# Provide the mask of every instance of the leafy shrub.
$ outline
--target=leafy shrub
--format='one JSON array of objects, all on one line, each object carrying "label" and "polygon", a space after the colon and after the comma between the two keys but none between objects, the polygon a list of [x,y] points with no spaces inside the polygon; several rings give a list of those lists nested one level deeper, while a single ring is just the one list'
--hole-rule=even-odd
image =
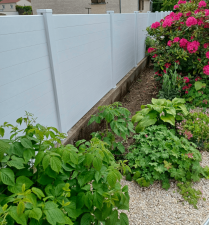
[{"label": "leafy shrub", "polygon": [[32,13],[32,7],[30,6],[24,6],[16,5],[16,9],[19,13],[21,15],[31,15]]},{"label": "leafy shrub", "polygon": [[209,15],[208,2],[197,0],[189,1],[179,1],[177,5],[173,6],[176,12],[172,12],[162,20],[160,22],[156,22],[147,28],[148,34],[156,39],[155,45],[148,49],[149,54],[151,55],[154,62],[155,71],[157,71],[161,74],[166,72],[166,68],[174,69],[175,62],[180,63],[178,70],[184,73],[190,73],[193,75],[199,74],[202,77],[207,77],[209,74],[209,67],[208,63],[209,55]]},{"label": "leafy shrub", "polygon": [[116,142],[115,139],[116,136],[121,137],[125,140],[126,140],[127,136],[131,136],[131,132],[135,133],[136,132],[132,129],[134,128],[130,118],[130,112],[128,109],[121,107],[123,105],[120,103],[116,102],[112,104],[107,106],[102,106],[98,107],[99,113],[95,114],[97,115],[92,115],[92,116],[88,124],[89,125],[94,122],[98,123],[100,124],[104,119],[106,126],[106,128],[104,132],[100,132],[94,133],[92,135],[104,141],[109,144],[109,149],[115,154],[120,154],[125,152],[125,148],[121,142]]},{"label": "leafy shrub", "polygon": [[181,87],[181,82],[178,81],[181,80],[180,76],[178,75],[176,69],[177,69],[177,65],[176,63],[175,70],[176,71],[168,70],[167,73],[169,74],[164,74],[163,79],[163,83],[162,88],[159,92],[159,98],[162,99],[167,99],[171,100],[175,98],[176,97],[180,97]]},{"label": "leafy shrub", "polygon": [[186,101],[194,106],[199,107],[208,107],[209,105],[209,90],[207,87],[205,79],[200,81],[201,78],[196,78],[196,83],[194,80],[190,79],[190,82],[186,84],[183,87],[183,92],[182,97],[185,98]]},{"label": "leafy shrub", "polygon": [[148,36],[145,40],[146,48],[146,50],[149,50],[147,49],[155,44],[155,39],[152,37]]},{"label": "leafy shrub", "polygon": [[[102,222],[106,224],[128,224],[128,219],[125,213],[120,213],[120,217],[118,217],[118,209],[123,209],[128,210],[129,206],[128,186],[122,188],[119,182],[121,175],[117,168],[114,158],[110,151],[106,147],[106,143],[94,138],[89,142],[82,140],[77,142],[75,147],[72,145],[63,146],[60,141],[66,136],[53,127],[45,127],[39,124],[32,125],[30,118],[25,118],[18,118],[17,123],[21,124],[24,120],[27,126],[25,130],[20,130],[10,124],[6,123],[1,128],[1,134],[3,137],[4,127],[10,127],[12,134],[10,140],[0,139],[0,151],[1,155],[0,164],[0,224],[20,224],[24,225],[28,224],[32,225],[39,224],[45,225],[50,224],[54,225],[59,224],[76,224],[74,225],[99,224]],[[54,145],[58,143],[61,145]]]},{"label": "leafy shrub", "polygon": [[175,119],[180,121],[183,117],[176,114],[181,113],[186,116],[188,112],[184,104],[185,100],[184,99],[176,98],[171,101],[170,100],[162,99],[152,99],[152,104],[148,104],[145,106],[141,106],[142,110],[135,113],[137,114],[132,117],[132,122],[135,123],[133,124],[138,123],[138,124],[135,129],[137,133],[138,132],[142,131],[147,127],[151,125],[153,125],[157,123],[168,123],[174,126],[175,124]]},{"label": "leafy shrub", "polygon": [[209,150],[208,146],[209,142],[209,109],[205,109],[207,110],[205,111],[201,108],[196,108],[194,109],[190,109],[190,111],[186,119],[185,119],[181,122],[176,124],[177,129],[179,134],[183,136],[189,140],[194,142],[198,147]]},{"label": "leafy shrub", "polygon": [[162,0],[162,5],[161,10],[164,11],[172,11],[175,4],[177,4],[178,0]]},{"label": "leafy shrub", "polygon": [[195,149],[196,145],[190,142],[186,139],[182,137],[180,138],[177,137],[174,130],[168,130],[165,125],[161,125],[157,126],[156,125],[147,128],[139,134],[134,136],[135,142],[130,148],[130,152],[128,153],[126,157],[129,162],[130,167],[134,173],[133,179],[142,187],[147,187],[155,181],[157,180],[162,181],[162,187],[166,189],[170,187],[169,179],[174,179],[178,181],[184,182],[189,181],[197,181],[203,176],[208,178],[208,168],[203,169],[199,164],[201,160],[201,155],[199,151]]}]

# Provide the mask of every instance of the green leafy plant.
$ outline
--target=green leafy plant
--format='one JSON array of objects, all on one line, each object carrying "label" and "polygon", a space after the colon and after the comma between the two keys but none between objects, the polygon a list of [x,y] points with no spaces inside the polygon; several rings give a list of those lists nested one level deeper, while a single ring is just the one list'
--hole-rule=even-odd
[{"label": "green leafy plant", "polygon": [[16,5],[16,9],[19,13],[21,15],[32,15],[32,7],[30,6],[24,6]]},{"label": "green leafy plant", "polygon": [[146,50],[149,50],[147,49],[155,44],[155,39],[152,37],[148,36],[147,38],[146,36],[145,42],[146,46]]},{"label": "green leafy plant", "polygon": [[180,97],[181,87],[181,83],[178,81],[181,79],[176,70],[178,66],[175,63],[175,71],[167,69],[167,74],[164,74],[163,77],[163,83],[162,88],[159,92],[159,99],[167,99],[171,100],[175,98],[176,97]]},{"label": "green leafy plant", "polygon": [[174,126],[175,124],[175,120],[181,120],[182,116],[178,115],[178,113],[182,114],[186,116],[188,112],[184,104],[186,100],[178,98],[174,98],[172,101],[164,99],[156,99],[152,98],[152,104],[148,104],[145,106],[143,105],[141,106],[142,110],[135,113],[137,114],[132,117],[132,120],[133,124],[138,123],[138,124],[135,129],[137,133],[142,131],[147,127],[151,125],[153,125],[157,123],[168,123]]},{"label": "green leafy plant", "polygon": [[97,115],[92,115],[91,119],[89,121],[88,125],[89,125],[94,122],[98,123],[100,124],[104,119],[106,127],[104,131],[105,132],[102,132],[92,133],[93,136],[98,138],[101,140],[105,141],[109,145],[109,149],[115,154],[120,154],[125,152],[125,149],[122,143],[123,142],[116,142],[115,140],[115,136],[122,137],[125,142],[127,137],[131,135],[131,132],[134,133],[136,132],[133,129],[133,125],[130,118],[130,114],[131,114],[128,109],[121,107],[123,105],[120,103],[116,102],[112,104],[107,106],[102,106],[98,107],[99,113],[95,114]]},{"label": "green leafy plant", "polygon": [[186,119],[185,119],[179,123],[176,123],[176,127],[179,134],[183,136],[189,140],[193,142],[199,147],[202,149],[209,150],[208,146],[209,142],[209,109],[204,110],[203,108],[196,108],[194,109],[190,109],[189,113]]},{"label": "green leafy plant", "polygon": [[[178,182],[177,187],[179,188],[178,191],[181,194],[185,201],[186,201],[190,204],[194,206],[194,208],[198,209],[197,208],[197,205],[198,201],[202,196],[202,192],[199,190],[195,190],[197,189],[192,188],[192,183],[190,182],[186,182],[184,183]],[[205,201],[206,199],[204,198],[203,200]]]},{"label": "green leafy plant", "polygon": [[166,189],[170,187],[169,179],[174,179],[178,181],[184,182],[189,181],[198,181],[202,177],[208,178],[208,167],[202,168],[200,165],[200,161],[202,160],[201,155],[199,151],[195,149],[196,145],[190,142],[184,138],[178,138],[175,134],[175,130],[170,130],[164,125],[155,125],[147,128],[139,134],[134,136],[135,142],[130,148],[130,152],[126,155],[126,159],[130,162],[128,164],[133,172],[134,175],[133,178],[139,185],[143,187],[147,187],[155,181],[158,180],[162,182],[162,187]]},{"label": "green leafy plant", "polygon": [[128,224],[128,218],[125,213],[118,213],[119,209],[129,210],[129,203],[128,186],[122,188],[119,182],[121,175],[117,168],[118,167],[111,152],[106,148],[107,144],[96,138],[88,142],[81,140],[76,143],[76,147],[72,145],[63,146],[61,140],[65,138],[65,134],[61,133],[54,127],[45,127],[39,124],[33,124],[29,113],[27,117],[18,119],[17,123],[21,125],[24,120],[27,128],[19,130],[17,126],[5,123],[0,130],[3,137],[5,127],[12,128],[10,140],[4,139],[0,139],[0,151],[1,155],[0,162],[0,224],[42,225],[53,224],[51,225],[66,224],[82,225],[91,224],[99,224],[104,223],[108,225],[115,224],[125,225]]},{"label": "green leafy plant", "polygon": [[[190,82],[191,83],[186,85],[182,88],[185,90],[186,90],[182,95],[183,99],[184,97],[186,101],[187,102],[192,105],[198,107],[208,107],[209,105],[209,91],[207,87],[208,87],[206,83],[207,83],[207,80],[203,80],[199,77],[195,79],[196,81],[195,83],[192,79]],[[202,80],[199,80],[200,79]]]}]

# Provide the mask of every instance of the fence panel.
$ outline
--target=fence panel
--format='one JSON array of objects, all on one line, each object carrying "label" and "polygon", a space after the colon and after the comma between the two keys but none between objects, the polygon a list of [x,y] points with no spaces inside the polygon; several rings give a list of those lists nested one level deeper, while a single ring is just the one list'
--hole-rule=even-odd
[{"label": "fence panel", "polygon": [[17,118],[23,116],[26,111],[33,113],[40,124],[61,128],[64,133],[73,127],[80,119],[138,63],[145,57],[145,49],[146,27],[166,16],[171,12],[119,14],[110,13],[112,14],[72,15],[52,15],[50,10],[40,10],[39,14],[43,13],[43,15],[26,16],[12,16],[0,17],[0,110],[0,126],[4,122],[14,123]]},{"label": "fence panel", "polygon": [[137,53],[138,58],[137,63],[139,63],[145,56],[145,50],[146,52],[145,45],[145,41],[147,34],[146,27],[147,29],[148,18],[148,14],[146,13],[139,13],[138,16],[138,47],[137,51],[138,49],[138,55]]},{"label": "fence panel", "polygon": [[[23,116],[26,110],[38,117],[37,122],[41,123],[44,125],[48,125],[57,127],[57,123],[51,75],[46,39],[44,27],[43,16],[8,16],[0,18],[0,88],[0,126],[6,121],[14,124],[17,118]],[[8,131],[5,137],[8,137]]]},{"label": "fence panel", "polygon": [[135,15],[133,14],[113,14],[113,71],[114,83],[116,84],[132,69],[135,65],[135,58],[134,54],[135,42],[134,36],[135,34],[134,30],[135,20]]},{"label": "fence panel", "polygon": [[111,65],[111,54],[110,31],[110,19],[109,15],[54,15],[55,36],[58,59],[61,81],[65,115],[64,122],[65,120],[65,132],[73,126],[77,122],[111,89],[111,80],[112,76]]}]

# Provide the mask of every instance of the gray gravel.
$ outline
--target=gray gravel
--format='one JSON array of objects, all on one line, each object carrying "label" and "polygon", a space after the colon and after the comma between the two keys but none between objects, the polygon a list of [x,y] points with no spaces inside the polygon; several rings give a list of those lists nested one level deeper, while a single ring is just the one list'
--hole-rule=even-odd
[{"label": "gray gravel", "polygon": [[[194,183],[193,187],[202,191],[203,193],[203,198],[206,198],[206,201],[200,200],[197,206],[199,209],[195,209],[185,201],[177,191],[176,182],[171,182],[171,188],[167,191],[161,188],[161,184],[159,182],[155,182],[154,184],[147,188],[141,188],[138,184],[134,182],[130,182],[123,179],[121,182],[122,186],[128,185],[129,189],[130,199],[130,209],[128,213],[126,212],[129,218],[129,225],[169,225],[173,224],[178,225],[201,225],[205,220],[209,214],[209,180],[203,179],[198,183]],[[202,152],[202,160],[201,165],[204,166],[209,165],[209,152]]]}]

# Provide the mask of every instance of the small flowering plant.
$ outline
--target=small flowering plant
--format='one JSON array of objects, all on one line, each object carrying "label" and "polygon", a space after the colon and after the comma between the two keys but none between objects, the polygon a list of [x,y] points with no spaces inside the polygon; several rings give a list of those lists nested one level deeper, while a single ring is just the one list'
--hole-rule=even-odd
[{"label": "small flowering plant", "polygon": [[186,102],[190,103],[194,106],[199,107],[209,107],[209,89],[206,87],[208,87],[205,82],[206,82],[206,79],[203,79],[199,77],[198,77],[194,79],[196,80],[191,80],[183,86],[181,92],[181,97],[185,99],[186,101]]},{"label": "small flowering plant", "polygon": [[198,181],[202,176],[206,176],[204,168],[201,167],[199,162],[202,160],[200,152],[196,149],[196,145],[194,143],[190,143],[186,138],[182,137],[180,138],[175,135],[175,130],[169,129],[164,125],[155,125],[146,128],[145,130],[134,136],[135,142],[130,148],[126,158],[128,160],[128,164],[134,174],[133,179],[141,186],[146,187],[153,183],[153,182],[157,180],[162,182],[162,187],[166,189],[170,187],[169,179],[174,179],[181,182],[192,181]]},{"label": "small flowering plant", "polygon": [[159,22],[154,23],[149,27],[147,29],[149,35],[155,38],[156,41],[155,44],[148,49],[148,53],[151,57],[154,63],[154,67],[155,71],[159,74],[163,74],[167,73],[167,69],[174,69],[175,62],[178,62],[179,66],[178,68],[178,72],[182,72],[185,74],[191,73],[193,77],[198,74],[201,78],[208,78],[209,74],[209,5],[209,1],[198,0],[194,0],[189,2],[180,0],[174,7],[174,12],[172,12],[167,16]]},{"label": "small flowering plant", "polygon": [[[193,142],[199,147],[202,149],[209,150],[208,146],[209,140],[209,109],[204,110],[203,108],[197,108],[193,109],[190,109],[190,111],[186,119],[185,119],[181,122],[177,122],[176,125],[177,130],[179,134],[180,135]],[[194,156],[190,154],[190,155],[187,156],[191,158]]]}]

